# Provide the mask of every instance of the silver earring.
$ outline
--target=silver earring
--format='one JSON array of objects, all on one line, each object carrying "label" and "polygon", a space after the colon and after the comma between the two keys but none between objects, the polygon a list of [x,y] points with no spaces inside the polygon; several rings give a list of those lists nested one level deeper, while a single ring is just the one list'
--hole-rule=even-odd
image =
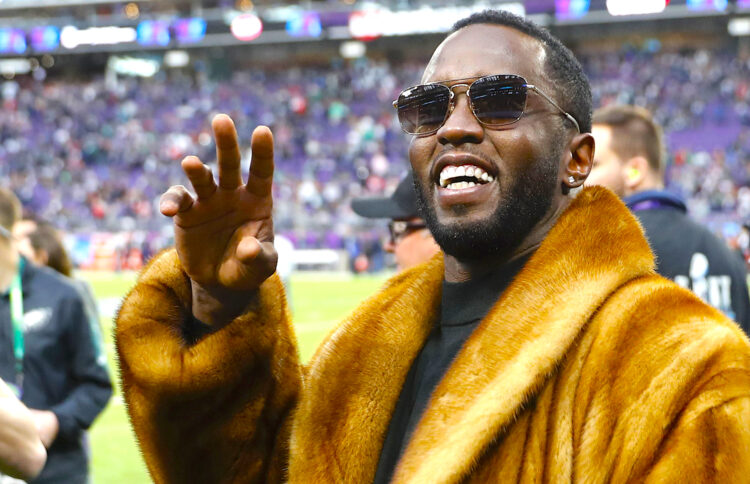
[{"label": "silver earring", "polygon": [[570,184],[574,184],[576,181],[575,177],[571,175],[572,176],[569,176],[568,180]]}]

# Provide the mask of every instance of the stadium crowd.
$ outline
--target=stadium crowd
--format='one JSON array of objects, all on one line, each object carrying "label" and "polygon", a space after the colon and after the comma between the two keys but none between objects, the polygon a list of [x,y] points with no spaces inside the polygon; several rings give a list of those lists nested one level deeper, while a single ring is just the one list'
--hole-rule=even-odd
[{"label": "stadium crowd", "polygon": [[[226,112],[235,119],[241,139],[247,140],[257,123],[271,126],[276,140],[275,226],[298,247],[347,249],[352,256],[364,253],[380,258],[383,225],[354,215],[350,207],[351,197],[392,193],[406,167],[407,137],[400,131],[391,102],[402,88],[417,83],[423,66],[406,62],[396,65],[365,59],[316,68],[297,68],[275,71],[238,71],[224,81],[161,74],[152,79],[119,78],[116,82],[99,79],[87,82],[24,79],[4,81],[0,92],[4,114],[0,119],[0,172],[30,211],[71,233],[86,234],[102,231],[136,233],[130,244],[138,244],[145,256],[170,243],[171,223],[155,209],[159,194],[171,184],[185,183],[178,160],[191,153],[209,161],[214,158],[209,120],[218,112]],[[750,220],[750,60],[742,61],[731,51],[660,52],[654,49],[629,49],[617,53],[580,55],[592,83],[595,106],[624,102],[648,107],[666,130],[668,143],[668,188],[685,197],[692,214],[736,246],[741,240],[741,224]]]}]

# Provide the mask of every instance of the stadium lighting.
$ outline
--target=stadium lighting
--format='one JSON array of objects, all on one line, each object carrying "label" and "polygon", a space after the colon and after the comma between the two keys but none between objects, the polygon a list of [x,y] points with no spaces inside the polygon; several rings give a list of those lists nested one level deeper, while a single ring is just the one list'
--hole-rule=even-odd
[{"label": "stadium lighting", "polygon": [[735,36],[745,36],[750,35],[750,17],[744,17],[740,18],[736,18],[732,19],[728,22],[728,31],[730,35]]},{"label": "stadium lighting", "polygon": [[29,59],[7,59],[3,60],[0,60],[0,74],[6,75],[26,74],[31,71],[31,63]]},{"label": "stadium lighting", "polygon": [[233,18],[230,25],[230,29],[235,38],[242,41],[251,41],[259,37],[263,30],[263,25],[259,17],[253,14],[242,14]]},{"label": "stadium lighting", "polygon": [[665,10],[669,0],[607,0],[606,5],[609,13],[614,16],[652,14],[659,13]]},{"label": "stadium lighting", "polygon": [[160,66],[158,61],[150,59],[127,57],[121,57],[113,56],[109,58],[108,64],[108,68],[119,74],[143,77],[151,77],[159,71]]},{"label": "stadium lighting", "polygon": [[357,41],[349,41],[343,42],[340,46],[340,54],[343,58],[350,59],[354,59],[363,57],[366,53],[366,46],[363,42]]},{"label": "stadium lighting", "polygon": [[165,53],[164,58],[164,63],[167,67],[174,68],[180,68],[189,65],[190,57],[187,51],[181,50],[172,50]]}]

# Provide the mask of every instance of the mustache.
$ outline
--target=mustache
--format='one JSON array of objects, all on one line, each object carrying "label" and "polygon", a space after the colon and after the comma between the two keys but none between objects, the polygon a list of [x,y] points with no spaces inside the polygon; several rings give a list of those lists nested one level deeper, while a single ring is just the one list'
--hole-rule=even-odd
[{"label": "mustache", "polygon": [[493,166],[497,167],[498,163],[493,159],[489,157],[476,146],[472,144],[463,144],[458,147],[451,145],[446,146],[430,160],[430,166],[432,166],[443,156],[447,154],[464,154],[476,157]]}]

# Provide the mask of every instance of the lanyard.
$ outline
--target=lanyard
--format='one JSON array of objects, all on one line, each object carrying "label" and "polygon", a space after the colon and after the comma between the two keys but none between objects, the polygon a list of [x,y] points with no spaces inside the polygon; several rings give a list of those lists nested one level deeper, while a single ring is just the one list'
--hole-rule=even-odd
[{"label": "lanyard", "polygon": [[13,329],[13,348],[15,360],[16,384],[18,393],[22,392],[23,382],[24,337],[23,330],[23,303],[22,280],[21,276],[24,266],[24,259],[20,257],[18,271],[11,282],[10,291],[10,301],[11,317]]}]

